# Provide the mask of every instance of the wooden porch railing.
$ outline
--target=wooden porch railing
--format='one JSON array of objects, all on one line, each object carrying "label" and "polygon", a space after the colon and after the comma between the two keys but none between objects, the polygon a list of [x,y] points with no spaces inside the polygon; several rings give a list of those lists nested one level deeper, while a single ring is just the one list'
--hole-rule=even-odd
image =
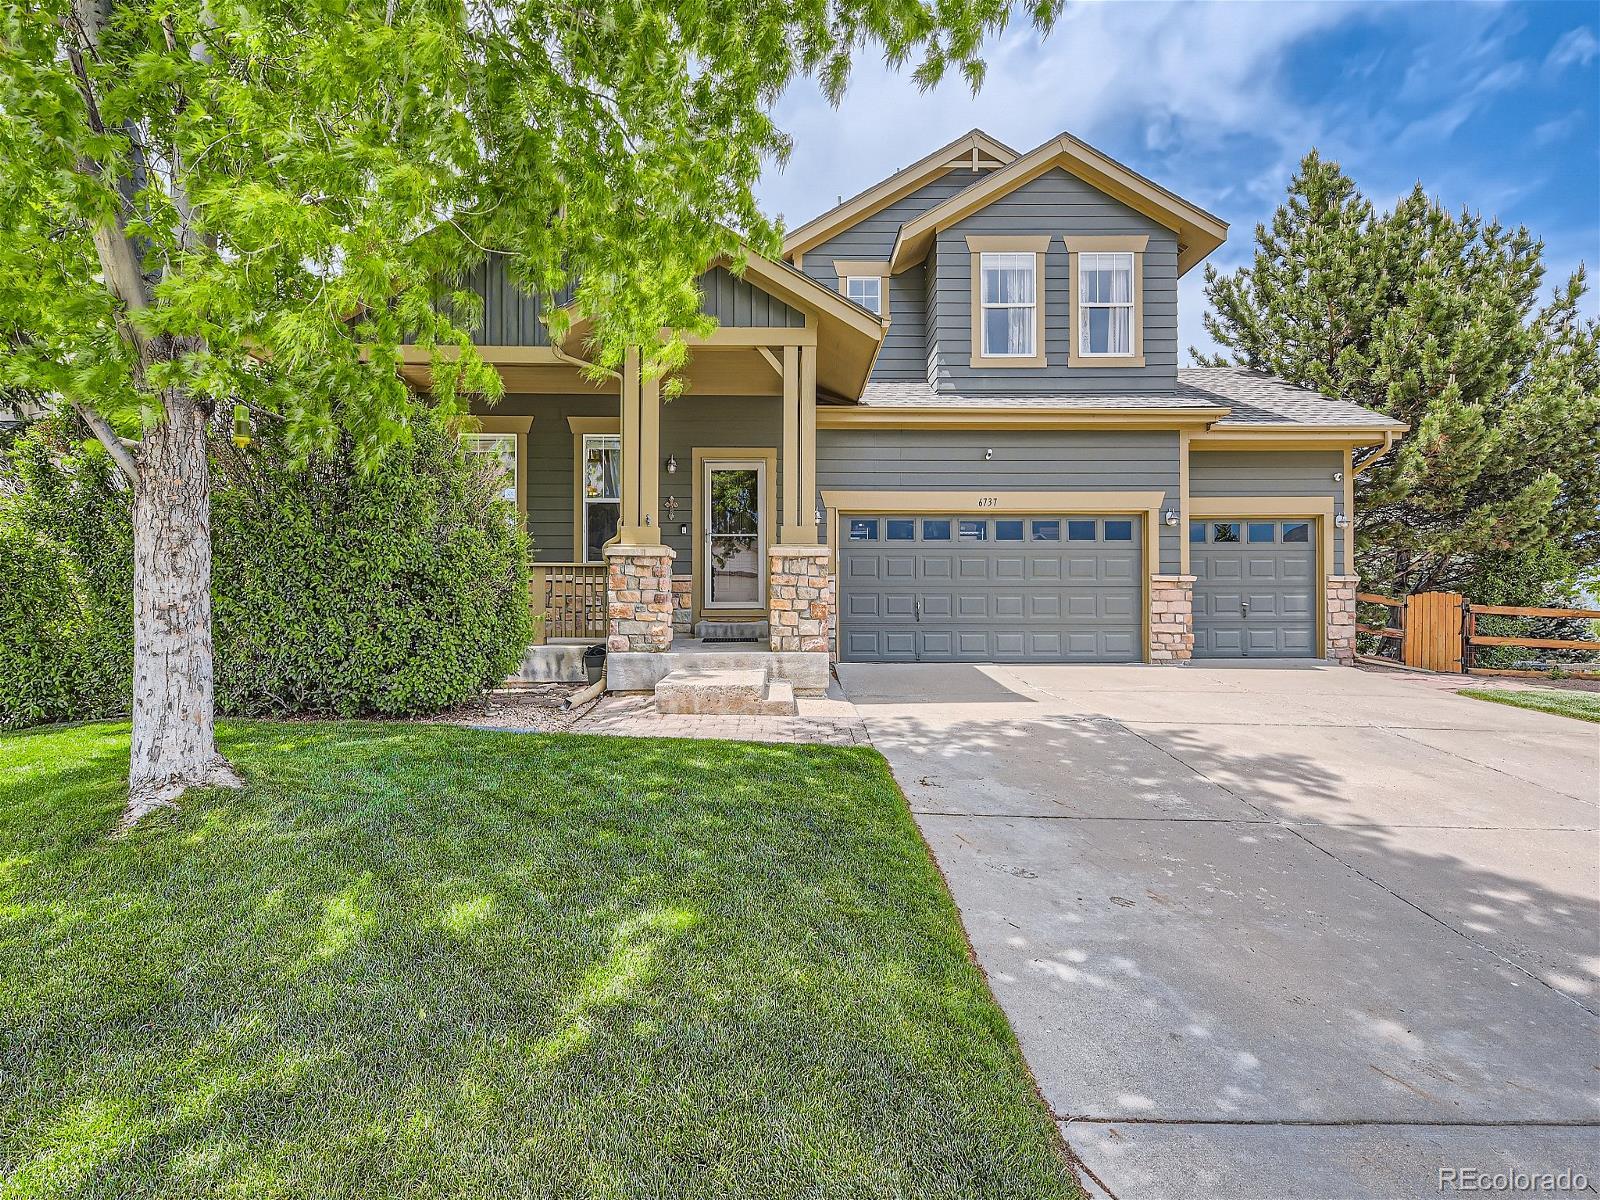
[{"label": "wooden porch railing", "polygon": [[[1532,649],[1574,649],[1600,652],[1600,640],[1487,635],[1477,633],[1477,617],[1482,616],[1569,619],[1600,621],[1600,611],[1566,608],[1474,604],[1457,593],[1419,593],[1399,600],[1371,593],[1357,593],[1358,603],[1382,606],[1388,610],[1383,626],[1357,621],[1357,631],[1396,645],[1396,661],[1407,666],[1440,672],[1537,677],[1547,675],[1549,670],[1482,667],[1473,662],[1477,646],[1508,646]],[[1571,674],[1600,674],[1600,662],[1552,663],[1553,667]]]},{"label": "wooden porch railing", "polygon": [[603,563],[557,563],[543,562],[530,564],[530,601],[536,625],[536,641],[543,642],[567,639],[604,640],[607,635],[608,603],[606,593],[608,567]]}]

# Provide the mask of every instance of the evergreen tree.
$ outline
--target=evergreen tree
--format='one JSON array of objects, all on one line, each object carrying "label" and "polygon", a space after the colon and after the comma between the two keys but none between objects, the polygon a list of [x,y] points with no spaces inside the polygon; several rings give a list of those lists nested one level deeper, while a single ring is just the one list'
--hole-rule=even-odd
[{"label": "evergreen tree", "polygon": [[[1410,423],[1411,432],[1386,453],[1376,447],[1357,451],[1357,558],[1366,588],[1395,594],[1460,587],[1508,555],[1570,563],[1575,576],[1593,571],[1600,560],[1600,322],[1579,317],[1586,277],[1581,267],[1541,305],[1543,245],[1524,228],[1512,230],[1468,212],[1452,215],[1417,186],[1389,212],[1378,213],[1341,168],[1313,151],[1306,156],[1271,224],[1258,227],[1253,263],[1228,275],[1208,267],[1206,328],[1227,352],[1201,362],[1248,365]],[[1530,580],[1529,604],[1575,581]]]}]

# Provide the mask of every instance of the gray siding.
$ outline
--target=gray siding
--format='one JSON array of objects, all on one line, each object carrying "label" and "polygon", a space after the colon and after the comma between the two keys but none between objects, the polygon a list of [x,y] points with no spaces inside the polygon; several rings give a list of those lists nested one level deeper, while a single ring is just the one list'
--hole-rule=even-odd
[{"label": "gray siding", "polygon": [[[1333,480],[1333,474],[1344,469],[1343,454],[1337,451],[1195,451],[1190,456],[1190,496],[1195,497],[1315,497],[1333,499],[1337,511],[1343,507],[1344,484]],[[1328,565],[1331,572],[1341,570],[1345,531],[1334,527],[1334,546],[1337,562]]]},{"label": "gray siding", "polygon": [[716,318],[720,325],[731,327],[773,327],[798,328],[804,325],[804,315],[746,280],[738,278],[723,268],[715,268],[700,277],[699,284],[703,294],[702,311]]},{"label": "gray siding", "polygon": [[[936,267],[928,278],[929,306],[940,348],[932,385],[939,390],[966,394],[1159,391],[1176,387],[1177,351],[1177,235],[1061,170],[1053,169],[938,235]],[[1143,259],[1143,368],[1069,368],[1070,308],[1068,252],[1061,238],[1065,235],[1149,235],[1149,244]],[[1045,259],[1044,284],[1046,368],[973,368],[970,364],[972,345],[972,257],[964,240],[971,234],[1049,235],[1052,240]]]},{"label": "gray siding", "polygon": [[[988,172],[952,171],[805,253],[802,266],[805,273],[834,290],[840,287],[833,260],[887,261],[901,225],[981,178]],[[927,267],[920,265],[889,279],[889,312],[891,323],[871,376],[874,381],[927,379]]]},{"label": "gray siding", "polygon": [[[661,417],[660,493],[663,507],[656,518],[663,532],[663,543],[677,551],[674,574],[690,575],[693,556],[693,451],[698,447],[772,448],[778,452],[778,511],[773,514],[774,530],[779,522],[782,501],[781,400],[776,397],[687,397],[664,404]],[[486,415],[535,417],[528,441],[527,488],[528,525],[534,561],[559,562],[574,560],[573,530],[575,437],[568,425],[567,416],[618,416],[620,403],[616,396],[559,396],[508,394],[497,406],[477,409]],[[669,518],[663,505],[669,495],[678,499],[678,511]],[[678,471],[670,476],[664,468],[668,455],[677,458]],[[680,523],[691,527],[688,536],[677,533]]]},{"label": "gray siding", "polygon": [[[820,489],[1009,491],[1030,490],[1160,490],[1166,494],[1165,507],[1178,508],[1179,467],[1177,433],[1165,431],[1082,431],[819,430],[818,435],[818,481]],[[1162,525],[1159,532],[1161,570],[1175,572],[1179,567],[1180,531]],[[993,449],[993,458],[985,462],[984,452]]]},{"label": "gray siding", "polygon": [[504,346],[543,346],[548,344],[547,331],[541,319],[542,305],[538,298],[516,287],[508,276],[505,256],[491,255],[482,262],[468,270],[460,281],[452,283],[447,290],[468,292],[476,296],[482,307],[481,319],[470,330],[474,344]]}]

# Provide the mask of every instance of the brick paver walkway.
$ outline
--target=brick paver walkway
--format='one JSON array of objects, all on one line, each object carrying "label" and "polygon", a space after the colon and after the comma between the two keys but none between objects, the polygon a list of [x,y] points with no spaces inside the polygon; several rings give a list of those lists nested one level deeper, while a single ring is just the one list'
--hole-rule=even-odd
[{"label": "brick paver walkway", "polygon": [[568,728],[573,733],[647,737],[677,737],[852,746],[869,744],[868,734],[853,705],[841,697],[798,697],[796,716],[726,716],[659,714],[652,695],[629,694],[604,696]]}]

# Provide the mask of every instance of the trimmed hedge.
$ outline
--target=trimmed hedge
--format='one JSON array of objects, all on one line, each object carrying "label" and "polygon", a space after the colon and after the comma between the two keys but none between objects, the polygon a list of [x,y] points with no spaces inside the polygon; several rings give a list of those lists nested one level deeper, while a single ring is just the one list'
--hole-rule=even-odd
[{"label": "trimmed hedge", "polygon": [[[269,435],[242,452],[221,437],[213,444],[213,598],[218,710],[227,715],[417,715],[444,710],[498,684],[517,667],[531,639],[526,540],[514,510],[496,495],[498,484],[434,417],[418,409],[409,444],[395,449],[371,475],[357,471],[347,451],[295,470],[285,447]],[[131,525],[128,493],[97,447],[72,443],[59,428],[44,426],[20,442],[10,456],[12,495],[0,509],[0,593],[31,599],[9,607],[0,630],[0,724],[17,725],[126,713],[131,695]]]}]

